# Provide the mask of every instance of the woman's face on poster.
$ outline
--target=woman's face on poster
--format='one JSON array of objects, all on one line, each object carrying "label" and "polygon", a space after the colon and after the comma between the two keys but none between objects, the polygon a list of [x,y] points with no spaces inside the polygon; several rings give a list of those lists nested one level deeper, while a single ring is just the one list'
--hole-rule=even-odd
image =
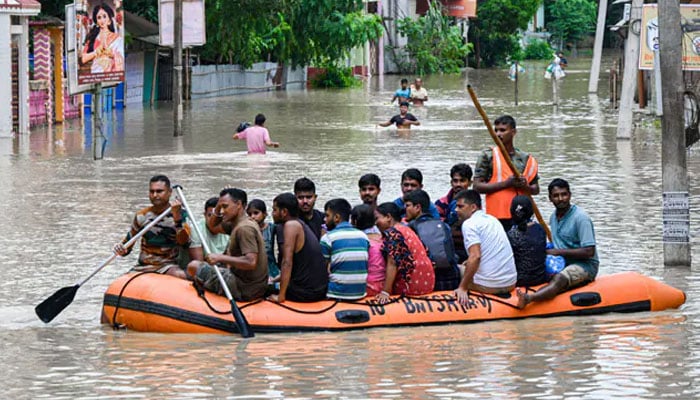
[{"label": "woman's face on poster", "polygon": [[104,9],[100,9],[97,14],[97,22],[96,20],[97,25],[101,28],[108,28],[111,22],[108,14]]}]

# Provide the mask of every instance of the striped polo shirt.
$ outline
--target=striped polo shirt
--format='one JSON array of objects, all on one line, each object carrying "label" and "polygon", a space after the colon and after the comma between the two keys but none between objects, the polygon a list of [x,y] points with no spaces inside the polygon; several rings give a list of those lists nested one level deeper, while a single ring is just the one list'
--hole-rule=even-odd
[{"label": "striped polo shirt", "polygon": [[365,233],[355,228],[348,222],[342,222],[322,237],[320,242],[323,255],[326,260],[330,262],[330,270],[327,297],[332,298],[349,300],[360,299],[366,296],[366,282],[367,274],[369,241]]}]

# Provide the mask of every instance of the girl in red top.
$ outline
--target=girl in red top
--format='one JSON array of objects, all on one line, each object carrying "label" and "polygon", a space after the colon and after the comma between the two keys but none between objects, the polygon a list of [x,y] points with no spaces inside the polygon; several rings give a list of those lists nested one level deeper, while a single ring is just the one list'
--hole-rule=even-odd
[{"label": "girl in red top", "polygon": [[390,294],[403,295],[420,295],[432,292],[434,286],[435,278],[433,266],[421,241],[412,229],[400,223],[401,210],[394,202],[388,202],[379,205],[375,211],[375,224],[383,232],[383,252],[386,259],[386,278],[383,290],[376,297],[377,301],[385,305],[390,299]]}]

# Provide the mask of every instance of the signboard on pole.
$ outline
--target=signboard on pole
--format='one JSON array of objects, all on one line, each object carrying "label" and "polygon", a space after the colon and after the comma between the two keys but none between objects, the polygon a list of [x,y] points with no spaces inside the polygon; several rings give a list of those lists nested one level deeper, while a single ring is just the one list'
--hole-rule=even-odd
[{"label": "signboard on pole", "polygon": [[690,218],[689,215],[689,192],[664,192],[662,195],[662,212],[663,234],[663,242],[668,243],[689,243]]},{"label": "signboard on pole", "polygon": [[[681,4],[681,17],[683,34],[682,43],[683,47],[682,58],[682,69],[686,71],[700,71],[700,5],[688,4]],[[654,52],[658,51],[659,47],[658,34],[659,36],[658,19],[658,11],[657,4],[644,4],[642,10],[642,14],[640,38],[640,48],[639,69],[648,70],[654,70]]]},{"label": "signboard on pole", "polygon": [[90,91],[94,85],[89,84],[79,85],[77,80],[78,68],[77,43],[80,37],[80,25],[77,18],[74,4],[65,5],[65,15],[66,19],[65,28],[65,48],[67,67],[68,89],[69,94],[73,95]]},{"label": "signboard on pole", "polygon": [[76,0],[76,19],[79,26],[77,32],[76,54],[78,59],[77,84],[109,83],[124,81],[124,20],[121,0]]},{"label": "signboard on pole", "polygon": [[[204,0],[182,0],[182,33],[183,47],[187,47],[200,46],[206,44],[206,34],[205,5]],[[160,30],[159,39],[159,45],[166,47],[174,47],[174,0],[159,0],[159,26]]]}]

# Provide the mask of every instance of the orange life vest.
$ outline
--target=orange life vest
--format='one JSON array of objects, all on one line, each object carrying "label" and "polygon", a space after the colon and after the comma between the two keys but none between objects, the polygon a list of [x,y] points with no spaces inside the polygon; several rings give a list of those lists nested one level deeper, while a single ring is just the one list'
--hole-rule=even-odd
[{"label": "orange life vest", "polygon": [[[513,198],[520,193],[513,186],[505,189],[485,195],[485,212],[499,219],[511,219],[510,206]],[[497,146],[492,148],[493,155],[492,160],[492,173],[491,178],[488,183],[493,183],[505,181],[513,174],[505,159]],[[527,181],[529,185],[538,173],[538,164],[533,156],[529,156],[522,175]]]}]

